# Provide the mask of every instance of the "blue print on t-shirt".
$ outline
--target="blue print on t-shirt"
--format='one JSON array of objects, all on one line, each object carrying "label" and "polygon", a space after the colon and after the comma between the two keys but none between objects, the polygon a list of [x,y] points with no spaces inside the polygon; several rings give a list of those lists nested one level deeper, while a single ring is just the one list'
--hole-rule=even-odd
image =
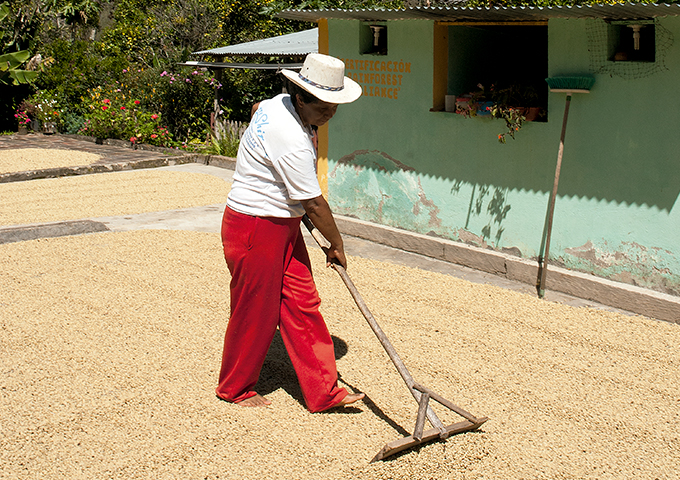
[{"label": "blue print on t-shirt", "polygon": [[268,116],[259,109],[258,109],[251,119],[251,123],[244,135],[242,140],[245,140],[250,149],[257,149],[259,144],[256,140],[255,137],[259,138],[260,142],[264,142],[264,128],[268,123]]},{"label": "blue print on t-shirt", "polygon": [[263,127],[269,123],[267,114],[263,113],[259,108],[253,117],[252,122],[254,125],[254,130],[257,136],[260,140],[264,140],[264,134]]}]

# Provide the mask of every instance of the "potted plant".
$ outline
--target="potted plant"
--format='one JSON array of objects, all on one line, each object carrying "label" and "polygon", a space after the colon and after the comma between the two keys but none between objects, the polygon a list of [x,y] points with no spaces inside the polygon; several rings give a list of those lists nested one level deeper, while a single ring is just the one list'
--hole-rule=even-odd
[{"label": "potted plant", "polygon": [[18,122],[18,135],[26,135],[28,132],[28,124],[30,124],[31,120],[28,115],[28,113],[24,110],[18,110],[14,115]]},{"label": "potted plant", "polygon": [[40,130],[40,122],[37,118],[37,113],[35,105],[28,99],[24,99],[20,104],[17,111],[23,111],[29,119],[29,122],[25,124],[27,128],[37,132]]},{"label": "potted plant", "polygon": [[542,110],[539,106],[539,97],[534,87],[520,84],[511,84],[499,87],[495,85],[491,86],[491,96],[493,103],[491,110],[491,115],[495,118],[503,120],[505,122],[507,130],[498,135],[498,139],[500,143],[506,143],[506,135],[514,139],[516,133],[522,127],[524,122],[529,121],[534,121],[543,114]]},{"label": "potted plant", "polygon": [[456,98],[456,104],[455,113],[460,114],[466,117],[486,116],[491,115],[491,107],[494,105],[486,95],[484,87],[482,84],[477,84],[478,90],[465,94]]},{"label": "potted plant", "polygon": [[515,134],[523,125],[524,121],[533,121],[542,115],[542,109],[538,106],[540,102],[538,95],[533,87],[519,84],[513,84],[499,87],[494,83],[487,91],[482,84],[477,84],[478,89],[456,99],[456,113],[469,117],[490,115],[494,118],[504,120],[507,130],[498,135],[499,143],[506,143],[506,135],[515,138]]},{"label": "potted plant", "polygon": [[61,117],[60,106],[57,96],[48,91],[40,91],[28,99],[28,102],[34,105],[35,116],[40,122],[42,126],[42,132],[46,134],[52,134],[57,132],[57,127]]}]

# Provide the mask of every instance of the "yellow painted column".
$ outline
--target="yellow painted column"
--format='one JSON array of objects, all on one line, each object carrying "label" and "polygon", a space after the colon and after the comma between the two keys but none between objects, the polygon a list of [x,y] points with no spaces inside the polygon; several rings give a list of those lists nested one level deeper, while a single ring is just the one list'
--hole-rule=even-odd
[{"label": "yellow painted column", "polygon": [[329,53],[328,25],[328,19],[320,19],[318,22],[318,52],[324,54],[328,55]]},{"label": "yellow painted column", "polygon": [[[318,155],[317,172],[318,178],[323,195],[327,200],[328,196],[328,123],[318,129],[318,148],[317,157]],[[325,18],[318,21],[318,52],[324,54],[329,54],[328,22]]]}]

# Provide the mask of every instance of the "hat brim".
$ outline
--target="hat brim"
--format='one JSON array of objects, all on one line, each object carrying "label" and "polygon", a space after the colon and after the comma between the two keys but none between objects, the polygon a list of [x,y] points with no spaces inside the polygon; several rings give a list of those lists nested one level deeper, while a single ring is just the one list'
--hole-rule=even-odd
[{"label": "hat brim", "polygon": [[346,76],[345,76],[342,90],[332,91],[316,87],[305,82],[300,78],[299,73],[288,69],[284,69],[280,72],[292,82],[313,95],[320,100],[327,103],[340,104],[351,103],[358,99],[362,93],[362,88],[358,83]]}]

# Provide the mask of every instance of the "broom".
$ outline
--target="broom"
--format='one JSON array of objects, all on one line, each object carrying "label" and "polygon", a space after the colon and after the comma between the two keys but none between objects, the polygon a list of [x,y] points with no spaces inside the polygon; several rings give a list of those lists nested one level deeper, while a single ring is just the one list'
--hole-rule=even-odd
[{"label": "broom", "polygon": [[546,78],[550,91],[556,93],[566,93],[566,102],[564,114],[553,187],[548,207],[545,230],[540,250],[539,259],[539,266],[537,288],[539,297],[544,298],[546,276],[554,209],[563,154],[566,128],[572,94],[577,93],[588,93],[594,84],[595,80],[593,77],[585,76],[567,76],[563,77],[556,77]]}]

